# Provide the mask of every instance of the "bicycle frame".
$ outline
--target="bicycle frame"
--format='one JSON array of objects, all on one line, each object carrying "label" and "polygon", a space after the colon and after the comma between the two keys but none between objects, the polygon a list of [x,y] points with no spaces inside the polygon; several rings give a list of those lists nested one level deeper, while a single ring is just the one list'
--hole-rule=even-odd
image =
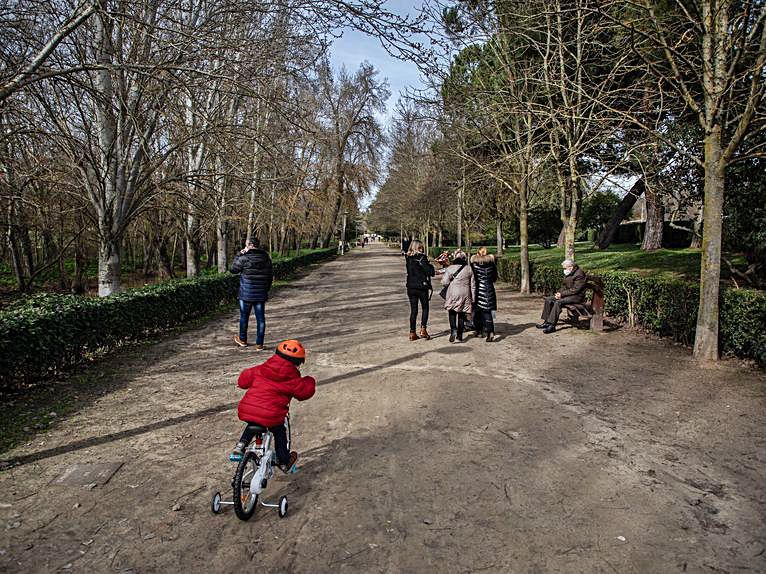
[{"label": "bicycle frame", "polygon": [[[261,506],[278,509],[280,518],[284,517],[287,512],[287,496],[281,496],[278,503],[274,504],[265,502],[261,496],[269,481],[274,475],[274,467],[277,463],[276,452],[274,445],[275,440],[272,432],[267,430],[260,437],[254,438],[245,450],[246,455],[252,453],[257,463],[257,468],[249,481],[248,488],[251,494],[257,496]],[[223,501],[220,492],[215,492],[211,501],[212,511],[216,514],[220,512],[222,507],[235,505],[234,501]],[[291,444],[291,433],[288,415],[285,420],[288,451]],[[294,466],[288,472],[295,472]]]}]

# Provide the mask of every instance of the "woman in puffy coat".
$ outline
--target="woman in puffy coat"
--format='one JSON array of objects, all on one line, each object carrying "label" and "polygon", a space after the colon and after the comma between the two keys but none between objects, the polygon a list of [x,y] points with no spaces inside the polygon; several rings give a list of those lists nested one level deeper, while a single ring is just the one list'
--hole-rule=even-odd
[{"label": "woman in puffy coat", "polygon": [[488,253],[486,246],[478,249],[477,254],[471,257],[471,266],[475,282],[475,287],[473,313],[473,319],[477,337],[486,333],[486,342],[492,342],[494,335],[494,324],[492,312],[497,309],[497,302],[494,284],[498,276],[496,262],[494,256]]},{"label": "woman in puffy coat", "polygon": [[[410,305],[410,327],[409,340],[413,341],[422,338],[427,340],[431,338],[427,331],[427,327],[429,315],[429,298],[432,291],[431,280],[435,273],[435,269],[425,254],[422,242],[416,240],[411,242],[406,257],[406,268],[407,272],[406,287]],[[416,332],[416,328],[419,302],[422,309],[420,336]]]},{"label": "woman in puffy coat", "polygon": [[472,269],[468,264],[467,256],[463,251],[458,249],[453,255],[453,263],[444,271],[441,283],[442,287],[447,287],[444,308],[449,312],[450,332],[450,342],[462,341],[465,327],[466,315],[472,311],[472,303],[474,299],[474,282]]},{"label": "woman in puffy coat", "polygon": [[240,309],[239,335],[234,337],[235,344],[243,347],[248,346],[247,337],[249,317],[252,310],[255,314],[257,325],[255,350],[262,350],[265,336],[265,306],[273,279],[273,271],[272,262],[267,252],[259,247],[258,238],[248,238],[245,248],[235,257],[231,267],[231,272],[240,275],[239,299]]}]

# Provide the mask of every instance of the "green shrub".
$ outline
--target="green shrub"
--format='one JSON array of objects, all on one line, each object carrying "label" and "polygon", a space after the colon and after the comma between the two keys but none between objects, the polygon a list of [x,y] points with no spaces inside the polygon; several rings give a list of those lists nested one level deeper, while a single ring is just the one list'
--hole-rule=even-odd
[{"label": "green shrub", "polygon": [[[162,283],[130,290],[105,298],[96,298],[46,293],[27,297],[0,313],[0,389],[8,389],[65,370],[91,357],[104,354],[126,342],[142,340],[148,336],[205,314],[236,298],[239,286],[239,276],[226,273]],[[301,266],[333,257],[336,251],[332,248],[274,262],[274,278],[284,278]]]},{"label": "green shrub", "polygon": [[[660,276],[643,276],[637,273],[624,271],[598,271],[598,276],[602,277],[604,282],[605,311],[607,315],[660,336],[669,337],[678,342],[689,345],[694,342],[699,296],[699,287],[696,283]],[[761,365],[766,365],[766,292],[740,289],[722,289],[720,301],[720,348],[722,354],[755,360]],[[531,286],[534,291],[546,294],[554,293],[562,283],[561,267],[548,264],[530,262]],[[501,278],[515,288],[520,286],[520,259],[505,256],[499,259],[498,270]]]}]

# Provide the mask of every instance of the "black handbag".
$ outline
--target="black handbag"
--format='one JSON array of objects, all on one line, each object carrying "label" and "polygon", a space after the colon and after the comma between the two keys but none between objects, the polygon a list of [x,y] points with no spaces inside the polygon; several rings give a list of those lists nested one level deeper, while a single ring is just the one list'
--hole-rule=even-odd
[{"label": "black handbag", "polygon": [[[439,293],[439,295],[441,298],[446,300],[447,290],[448,292],[449,285],[443,287],[442,288]],[[467,264],[463,264],[454,276],[452,276],[452,282],[456,278],[466,265]]]}]

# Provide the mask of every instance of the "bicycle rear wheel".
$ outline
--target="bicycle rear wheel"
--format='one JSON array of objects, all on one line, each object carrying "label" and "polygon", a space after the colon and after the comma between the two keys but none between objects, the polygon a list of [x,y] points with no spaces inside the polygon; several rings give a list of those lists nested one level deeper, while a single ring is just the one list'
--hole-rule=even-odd
[{"label": "bicycle rear wheel", "polygon": [[251,518],[255,510],[259,495],[251,491],[251,483],[258,469],[259,463],[258,459],[253,451],[247,451],[244,455],[237,468],[234,479],[233,490],[233,499],[235,514],[241,520],[246,521]]}]

